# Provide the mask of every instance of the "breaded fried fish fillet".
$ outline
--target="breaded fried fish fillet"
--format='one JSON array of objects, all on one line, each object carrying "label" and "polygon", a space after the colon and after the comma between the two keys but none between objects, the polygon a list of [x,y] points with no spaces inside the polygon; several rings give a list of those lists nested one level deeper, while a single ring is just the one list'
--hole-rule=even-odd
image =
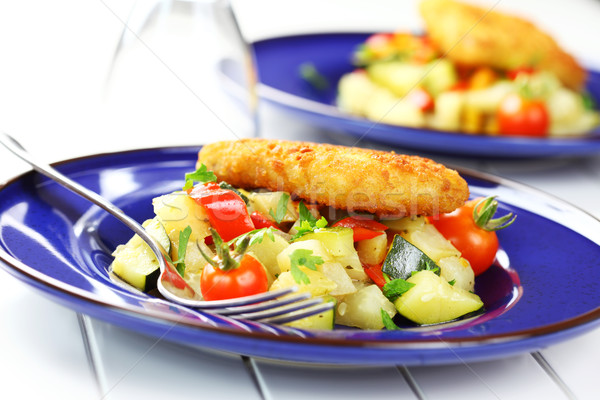
[{"label": "breaded fried fish fillet", "polygon": [[426,158],[396,154],[389,152],[324,144],[260,139],[244,139],[237,141],[226,141],[205,145],[199,153],[198,164],[202,163],[215,173],[219,180],[223,180],[235,186],[248,189],[263,188],[273,191],[285,191],[308,202],[329,206],[354,212],[368,212],[383,217],[414,215],[433,215],[454,210],[467,200],[469,193],[467,184],[457,172]]},{"label": "breaded fried fish fillet", "polygon": [[529,22],[515,16],[503,14],[499,12],[450,0],[423,0],[420,4],[420,11],[426,26],[426,30],[431,38],[452,61],[467,66],[489,66],[505,70],[509,70],[521,67],[533,67],[554,73],[566,86],[576,90],[581,89],[586,77],[586,72],[572,56],[563,51],[551,37]]}]

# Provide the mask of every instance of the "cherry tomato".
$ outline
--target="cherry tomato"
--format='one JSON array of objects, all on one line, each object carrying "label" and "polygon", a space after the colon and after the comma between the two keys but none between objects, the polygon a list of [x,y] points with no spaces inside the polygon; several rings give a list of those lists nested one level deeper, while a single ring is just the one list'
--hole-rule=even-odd
[{"label": "cherry tomato", "polygon": [[356,216],[358,217],[348,217],[336,222],[331,226],[336,227],[345,227],[353,229],[353,238],[354,242],[372,238],[382,234],[382,233],[389,228],[387,226],[369,218],[363,218]]},{"label": "cherry tomato", "polygon": [[[493,197],[483,199],[477,199],[469,201],[463,206],[450,213],[442,214],[428,219],[445,238],[453,244],[470,263],[475,275],[479,275],[488,269],[494,261],[499,245],[498,239],[495,231],[509,226],[516,219],[511,213],[496,219],[491,219],[498,206]],[[477,206],[477,212],[474,211]]]},{"label": "cherry tomato", "polygon": [[201,275],[200,284],[201,291],[204,299],[209,301],[236,298],[266,292],[268,289],[268,280],[265,268],[257,259],[250,254],[244,254],[237,267],[225,270],[208,263],[204,268]]},{"label": "cherry tomato", "polygon": [[545,104],[543,101],[532,99],[527,99],[515,93],[506,96],[501,102],[497,112],[498,125],[500,133],[506,135],[517,135],[539,137],[547,136],[550,123],[549,115]]}]

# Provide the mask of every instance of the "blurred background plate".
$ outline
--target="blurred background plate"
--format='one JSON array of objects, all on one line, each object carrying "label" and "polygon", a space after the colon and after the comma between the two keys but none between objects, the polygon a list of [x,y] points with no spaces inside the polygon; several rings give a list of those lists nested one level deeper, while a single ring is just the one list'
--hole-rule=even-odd
[{"label": "blurred background plate", "polygon": [[[597,154],[600,150],[600,127],[585,136],[566,138],[542,138],[470,135],[457,132],[446,132],[427,129],[418,129],[377,123],[360,117],[354,117],[339,111],[335,105],[337,83],[341,76],[355,69],[351,62],[351,56],[356,47],[368,37],[371,33],[316,33],[272,38],[256,41],[253,45],[255,53],[260,84],[258,90],[261,98],[319,127],[356,138],[357,143],[363,139],[425,152],[466,156],[514,158],[583,155]],[[310,63],[330,82],[326,90],[317,90],[300,76],[300,65]],[[596,103],[600,103],[600,72],[589,71],[587,88]]]}]

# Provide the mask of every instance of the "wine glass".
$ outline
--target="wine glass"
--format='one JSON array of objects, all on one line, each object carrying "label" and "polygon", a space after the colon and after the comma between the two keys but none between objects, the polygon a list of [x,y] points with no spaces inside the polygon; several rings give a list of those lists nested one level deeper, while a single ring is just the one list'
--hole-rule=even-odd
[{"label": "wine glass", "polygon": [[132,148],[184,145],[257,136],[257,98],[255,92],[255,73],[250,46],[244,41],[232,8],[228,0],[137,0],[124,25],[106,81],[104,102],[110,129],[119,131],[124,144]]}]

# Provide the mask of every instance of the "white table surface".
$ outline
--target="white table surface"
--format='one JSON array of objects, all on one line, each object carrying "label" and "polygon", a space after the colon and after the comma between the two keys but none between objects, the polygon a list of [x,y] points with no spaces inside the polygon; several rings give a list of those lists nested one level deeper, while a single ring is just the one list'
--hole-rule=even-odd
[{"label": "white table surface", "polygon": [[[218,398],[281,399],[328,398],[531,399],[600,398],[597,377],[600,366],[600,329],[548,348],[535,355],[525,354],[501,360],[434,367],[332,368],[288,365],[195,349],[151,339],[75,312],[52,302],[0,270],[0,398],[9,399],[165,399]],[[134,1],[100,0],[30,0],[26,2],[0,1],[0,129],[18,137],[27,148],[49,161],[128,148],[196,144],[209,140],[197,115],[197,100],[167,71],[160,71],[151,57],[129,59],[131,70],[149,70],[158,83],[153,92],[140,97],[138,83],[129,75],[106,84],[114,49]],[[413,1],[306,1],[298,2],[257,0],[235,2],[244,34],[251,40],[278,34],[314,30],[415,28],[420,25]],[[586,158],[509,161],[466,160],[450,157],[434,157],[439,161],[472,167],[524,183],[556,195],[600,218],[600,155]],[[591,0],[565,2],[536,0],[481,2],[525,14],[554,35],[565,47],[589,65],[600,70],[600,2]],[[341,142],[345,139],[314,128],[263,105],[260,110],[263,136]],[[0,152],[0,181],[29,169],[6,152]]]}]

